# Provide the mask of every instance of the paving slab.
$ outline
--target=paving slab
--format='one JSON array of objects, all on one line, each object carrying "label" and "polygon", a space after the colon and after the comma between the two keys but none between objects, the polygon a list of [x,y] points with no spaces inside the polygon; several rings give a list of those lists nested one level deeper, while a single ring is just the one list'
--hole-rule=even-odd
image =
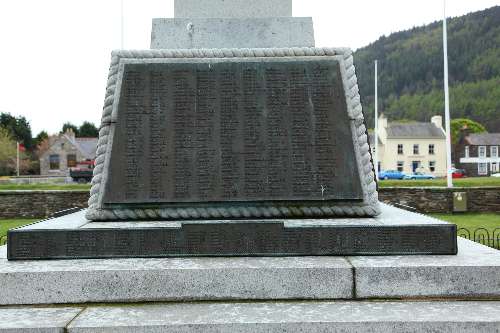
[{"label": "paving slab", "polygon": [[382,332],[500,332],[500,302],[354,302],[277,302],[255,303],[217,303],[148,305],[124,307],[93,307],[87,309],[69,325],[68,332],[80,333],[103,332],[249,332]]},{"label": "paving slab", "polygon": [[6,261],[5,256],[5,247],[2,246],[0,264],[0,284],[3,290],[0,304],[8,305],[17,304],[35,304],[113,302],[165,301],[182,300],[275,299],[314,299],[319,298],[342,299],[351,298],[353,289],[352,268],[344,257],[320,257],[254,258],[250,257],[232,258],[175,258],[153,259],[105,259],[33,261]]},{"label": "paving slab", "polygon": [[17,332],[33,332],[40,333],[65,332],[65,327],[84,309],[82,308],[72,307],[74,308],[0,308],[0,332],[8,332],[12,333]]},{"label": "paving slab", "polygon": [[500,298],[500,251],[482,245],[459,237],[458,242],[458,255],[442,256],[369,256],[348,257],[355,270],[356,298],[403,298],[426,297],[489,297]]}]

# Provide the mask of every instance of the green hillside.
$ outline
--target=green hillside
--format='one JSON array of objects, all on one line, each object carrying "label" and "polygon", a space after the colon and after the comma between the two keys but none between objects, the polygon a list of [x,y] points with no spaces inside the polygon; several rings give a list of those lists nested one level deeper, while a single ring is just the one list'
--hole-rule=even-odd
[{"label": "green hillside", "polygon": [[[379,59],[379,94],[380,110],[392,120],[408,119],[422,121],[428,121],[433,114],[442,114],[444,109],[443,87],[442,21],[383,37],[375,42],[355,52],[355,61],[364,110],[371,128],[373,124],[373,109],[374,93],[373,80],[374,74],[373,63],[375,59]],[[452,118],[470,118],[483,124],[491,132],[500,132],[500,5],[486,10],[450,19],[448,25],[449,66],[451,114]]]}]

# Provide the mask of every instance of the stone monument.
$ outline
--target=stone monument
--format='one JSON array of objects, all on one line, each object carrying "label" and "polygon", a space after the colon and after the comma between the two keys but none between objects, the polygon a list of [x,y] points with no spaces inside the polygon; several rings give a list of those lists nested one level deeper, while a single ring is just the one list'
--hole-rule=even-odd
[{"label": "stone monument", "polygon": [[196,255],[314,255],[379,254],[456,254],[456,227],[448,224],[417,225],[402,212],[396,216],[380,210],[373,167],[351,51],[345,48],[315,48],[312,19],[291,17],[291,2],[283,0],[253,2],[240,0],[192,1],[176,1],[174,19],[153,19],[151,50],[123,50],[113,51],[101,126],[87,219],[72,227],[57,230],[27,229],[12,232],[9,237],[9,259],[185,256]]},{"label": "stone monument", "polygon": [[[175,19],[154,19],[151,50],[113,52],[99,142],[97,165],[88,209],[9,231],[7,247],[0,247],[0,331],[101,332],[497,332],[500,325],[500,252],[460,238],[457,242],[455,225],[378,203],[351,53],[348,49],[314,48],[311,18],[291,18],[291,0],[175,0]],[[74,259],[78,260],[32,260],[28,259]]]}]

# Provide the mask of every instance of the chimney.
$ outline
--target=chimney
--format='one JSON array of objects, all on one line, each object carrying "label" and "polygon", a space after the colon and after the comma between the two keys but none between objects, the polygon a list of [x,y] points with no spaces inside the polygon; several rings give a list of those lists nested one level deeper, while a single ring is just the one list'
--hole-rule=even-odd
[{"label": "chimney", "polygon": [[382,129],[386,129],[388,125],[388,121],[386,117],[385,117],[383,113],[379,115],[378,124],[379,130]]},{"label": "chimney", "polygon": [[432,123],[438,128],[442,128],[442,116],[436,115],[431,118],[431,123]]},{"label": "chimney", "polygon": [[468,124],[464,124],[460,130],[458,139],[458,143],[460,144],[464,144],[466,143],[466,139],[470,134],[471,132],[467,125]]},{"label": "chimney", "polygon": [[75,141],[75,135],[74,131],[70,128],[67,128],[65,134],[70,140]]}]

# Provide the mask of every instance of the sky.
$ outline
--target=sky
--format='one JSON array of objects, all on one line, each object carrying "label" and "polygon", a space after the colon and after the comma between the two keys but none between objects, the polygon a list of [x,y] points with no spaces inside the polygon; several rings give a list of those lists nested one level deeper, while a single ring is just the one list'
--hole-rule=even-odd
[{"label": "sky", "polygon": [[[25,116],[31,124],[34,136],[44,129],[50,133],[58,133],[66,121],[79,125],[84,121],[90,121],[99,126],[109,66],[111,50],[121,48],[120,17],[120,0],[0,0],[0,112],[8,112],[16,116]],[[384,35],[440,20],[443,15],[443,2],[439,0],[293,0],[293,16],[311,16],[314,22],[316,46],[345,46],[354,49],[365,46]],[[155,17],[173,17],[173,0],[124,0],[124,49],[148,49],[150,41],[151,19]],[[500,0],[447,0],[447,16],[452,17],[487,8],[500,4]]]}]

